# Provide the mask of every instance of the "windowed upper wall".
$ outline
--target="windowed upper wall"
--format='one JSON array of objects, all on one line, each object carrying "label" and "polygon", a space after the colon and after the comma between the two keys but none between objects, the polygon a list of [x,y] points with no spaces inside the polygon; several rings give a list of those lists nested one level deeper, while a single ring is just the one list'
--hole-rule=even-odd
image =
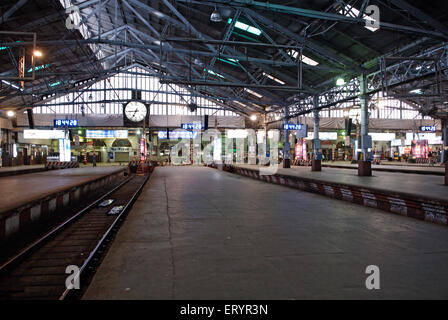
[{"label": "windowed upper wall", "polygon": [[[48,114],[54,113],[59,114],[80,114],[84,112],[86,114],[122,114],[122,108],[124,103],[132,98],[132,90],[141,90],[143,100],[150,104],[150,115],[206,115],[229,116],[239,116],[234,112],[226,110],[211,100],[201,97],[191,97],[190,93],[187,89],[171,84],[160,84],[158,78],[151,76],[146,70],[136,67],[128,70],[128,73],[120,73],[104,80],[100,80],[92,85],[77,92],[73,92],[49,101],[46,107],[38,107],[34,108],[34,112]],[[193,112],[190,111],[186,105],[193,100],[200,108]]]},{"label": "windowed upper wall", "polygon": [[[369,108],[370,118],[377,119],[403,119],[408,120],[433,119],[430,117],[424,117],[411,105],[403,101],[397,99],[385,97],[379,92],[372,96],[369,101],[369,104],[373,104],[375,108]],[[345,113],[347,109],[351,108],[353,109],[360,108],[360,102],[357,98],[357,100],[347,102],[339,104],[336,106],[329,109],[325,109],[320,112],[320,117],[338,117],[340,118],[345,117]],[[308,117],[315,117],[312,113],[305,115]]]}]

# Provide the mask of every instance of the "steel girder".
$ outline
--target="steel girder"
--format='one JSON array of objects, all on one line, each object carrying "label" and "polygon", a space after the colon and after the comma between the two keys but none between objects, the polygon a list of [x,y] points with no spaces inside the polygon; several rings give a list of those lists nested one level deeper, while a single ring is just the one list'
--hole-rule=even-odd
[{"label": "steel girder", "polygon": [[[397,88],[412,82],[429,77],[431,79],[439,73],[446,81],[448,78],[448,43],[444,45],[428,50],[415,57],[403,57],[399,63],[384,67],[378,71],[366,75],[367,87],[367,94],[371,95],[380,91],[386,94],[385,88],[394,89],[388,91],[390,97],[397,95]],[[319,110],[336,106],[342,103],[356,100],[360,98],[360,87],[359,78],[355,77],[343,86],[339,87],[334,87],[318,95],[319,103]],[[290,114],[288,118],[292,118],[312,112],[314,108],[313,101],[313,96],[304,97],[298,96],[298,101],[294,103],[290,106]],[[282,108],[277,108],[267,114],[268,123],[285,120]],[[442,90],[433,96],[443,103],[446,99],[445,92]],[[417,95],[407,96],[408,99],[415,98],[425,98],[424,95]],[[439,114],[440,118],[447,115]],[[435,59],[438,63],[434,63]]]},{"label": "steel girder", "polygon": [[[365,24],[366,19],[360,18],[355,18],[339,14],[318,11],[294,7],[275,4],[266,2],[262,2],[250,0],[208,0],[208,2],[237,6],[248,6],[263,10],[266,10],[274,12],[290,14],[302,16],[310,18],[356,24]],[[448,35],[436,31],[417,28],[378,21],[380,28],[422,35],[439,39],[448,40]],[[175,0],[185,2],[190,0]]]}]

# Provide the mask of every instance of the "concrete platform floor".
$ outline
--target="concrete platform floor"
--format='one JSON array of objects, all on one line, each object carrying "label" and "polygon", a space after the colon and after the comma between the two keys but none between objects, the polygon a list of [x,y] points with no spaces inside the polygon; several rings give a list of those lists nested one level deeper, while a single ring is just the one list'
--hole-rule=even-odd
[{"label": "concrete platform floor", "polygon": [[[358,187],[366,187],[383,191],[397,192],[403,194],[446,202],[448,201],[448,186],[444,186],[444,176],[428,175],[375,171],[371,177],[359,177],[357,170],[349,169],[323,167],[321,172],[312,172],[311,167],[295,166],[287,169],[283,169],[280,164],[277,173],[279,174],[302,177],[306,178]],[[234,165],[236,166],[251,169],[257,169],[261,167],[257,165]]]},{"label": "concrete platform floor", "polygon": [[[394,171],[402,173],[412,173],[429,174],[440,175],[444,176],[445,171],[444,167],[438,164],[434,166],[425,165],[419,164],[411,164],[396,162],[382,162],[381,165],[372,164],[372,170],[377,171],[385,171],[392,172]],[[339,168],[358,169],[358,164],[352,164],[349,162],[337,161],[333,162],[322,162],[322,167],[334,167]]]},{"label": "concrete platform floor", "polygon": [[45,166],[42,164],[38,165],[28,165],[9,167],[0,167],[0,177],[19,174],[23,174],[36,172],[43,171],[45,170]]},{"label": "concrete platform floor", "polygon": [[47,171],[43,172],[18,175],[4,177],[0,177],[0,189],[1,193],[0,210],[0,214],[16,208],[28,203],[45,197],[52,194],[99,178],[117,172],[122,171],[123,167],[113,166],[115,167],[98,167],[94,168],[90,167],[82,168]]},{"label": "concrete platform floor", "polygon": [[[199,167],[158,167],[155,171],[121,228],[86,293],[83,299],[334,299],[386,299],[397,298],[418,299],[425,298],[448,299],[448,234],[446,226],[439,226],[285,187],[266,183],[209,168]],[[367,265],[377,265],[380,269],[380,290],[367,290],[365,285]]]}]

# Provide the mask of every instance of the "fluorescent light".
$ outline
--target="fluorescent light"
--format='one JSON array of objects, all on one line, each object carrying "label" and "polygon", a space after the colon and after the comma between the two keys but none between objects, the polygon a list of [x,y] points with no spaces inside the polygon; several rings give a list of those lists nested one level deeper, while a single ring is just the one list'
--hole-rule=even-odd
[{"label": "fluorescent light", "polygon": [[[313,66],[316,66],[320,63],[302,54],[302,56],[301,61],[306,64]],[[291,49],[287,51],[288,54],[294,58],[297,59],[299,55],[299,51],[292,49]]]},{"label": "fluorescent light", "polygon": [[62,83],[59,81],[57,82],[56,82],[49,84],[50,87],[54,87],[59,85]]},{"label": "fluorescent light", "polygon": [[218,60],[222,61],[222,62],[230,64],[235,66],[239,66],[238,65],[237,63],[240,61],[236,59],[226,59],[218,58]]},{"label": "fluorescent light", "polygon": [[[347,4],[347,5],[344,6],[344,8],[339,10],[339,13],[348,17],[358,18],[360,11],[354,7]],[[374,19],[369,16],[365,14],[364,13],[362,17],[364,20],[375,21]],[[379,28],[373,27],[365,26],[365,28],[373,32],[374,32],[380,29]]]},{"label": "fluorescent light", "polygon": [[23,89],[16,85],[12,83],[5,80],[2,80],[2,82],[8,85],[17,90],[23,91]]},{"label": "fluorescent light", "polygon": [[422,89],[413,89],[415,90],[411,90],[410,93],[415,94],[419,94],[420,96],[423,92],[422,91]]},{"label": "fluorescent light", "polygon": [[304,55],[302,55],[302,62],[303,62],[309,65],[313,66],[317,66],[319,63],[316,61]]},{"label": "fluorescent light", "polygon": [[274,81],[283,85],[287,84],[281,80],[278,79],[271,75],[267,73],[263,72],[263,75]]},{"label": "fluorescent light", "polygon": [[251,90],[247,88],[244,89],[244,90],[249,93],[257,97],[258,98],[262,98],[263,96],[259,94],[258,93]]},{"label": "fluorescent light", "polygon": [[212,70],[206,69],[203,70],[206,71],[211,74],[217,76],[221,78],[226,78],[222,75],[217,73]]},{"label": "fluorescent light", "polygon": [[246,105],[238,101],[232,101],[235,103],[243,107],[248,107]]},{"label": "fluorescent light", "polygon": [[[259,29],[244,23],[240,21],[236,21],[235,23],[235,27],[239,29],[243,30],[256,35],[258,36],[263,32]],[[232,22],[232,20],[230,17],[227,22],[229,24],[233,23]]]},{"label": "fluorescent light", "polygon": [[[47,65],[42,65],[34,67],[34,71],[37,71],[50,67],[50,64],[45,64]],[[29,73],[33,71],[33,68],[30,68],[27,72]]]}]

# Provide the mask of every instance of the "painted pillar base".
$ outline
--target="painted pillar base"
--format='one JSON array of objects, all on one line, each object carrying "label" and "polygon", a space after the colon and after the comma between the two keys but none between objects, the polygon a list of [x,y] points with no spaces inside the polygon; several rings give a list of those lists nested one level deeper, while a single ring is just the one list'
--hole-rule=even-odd
[{"label": "painted pillar base", "polygon": [[322,167],[321,160],[312,160],[312,171],[322,171]]},{"label": "painted pillar base", "polygon": [[371,162],[369,161],[365,161],[359,160],[358,163],[358,176],[372,176]]},{"label": "painted pillar base", "polygon": [[290,168],[291,166],[291,160],[289,159],[284,159],[283,162],[283,168]]},{"label": "painted pillar base", "polygon": [[446,163],[445,164],[445,185],[448,186],[448,162]]}]

